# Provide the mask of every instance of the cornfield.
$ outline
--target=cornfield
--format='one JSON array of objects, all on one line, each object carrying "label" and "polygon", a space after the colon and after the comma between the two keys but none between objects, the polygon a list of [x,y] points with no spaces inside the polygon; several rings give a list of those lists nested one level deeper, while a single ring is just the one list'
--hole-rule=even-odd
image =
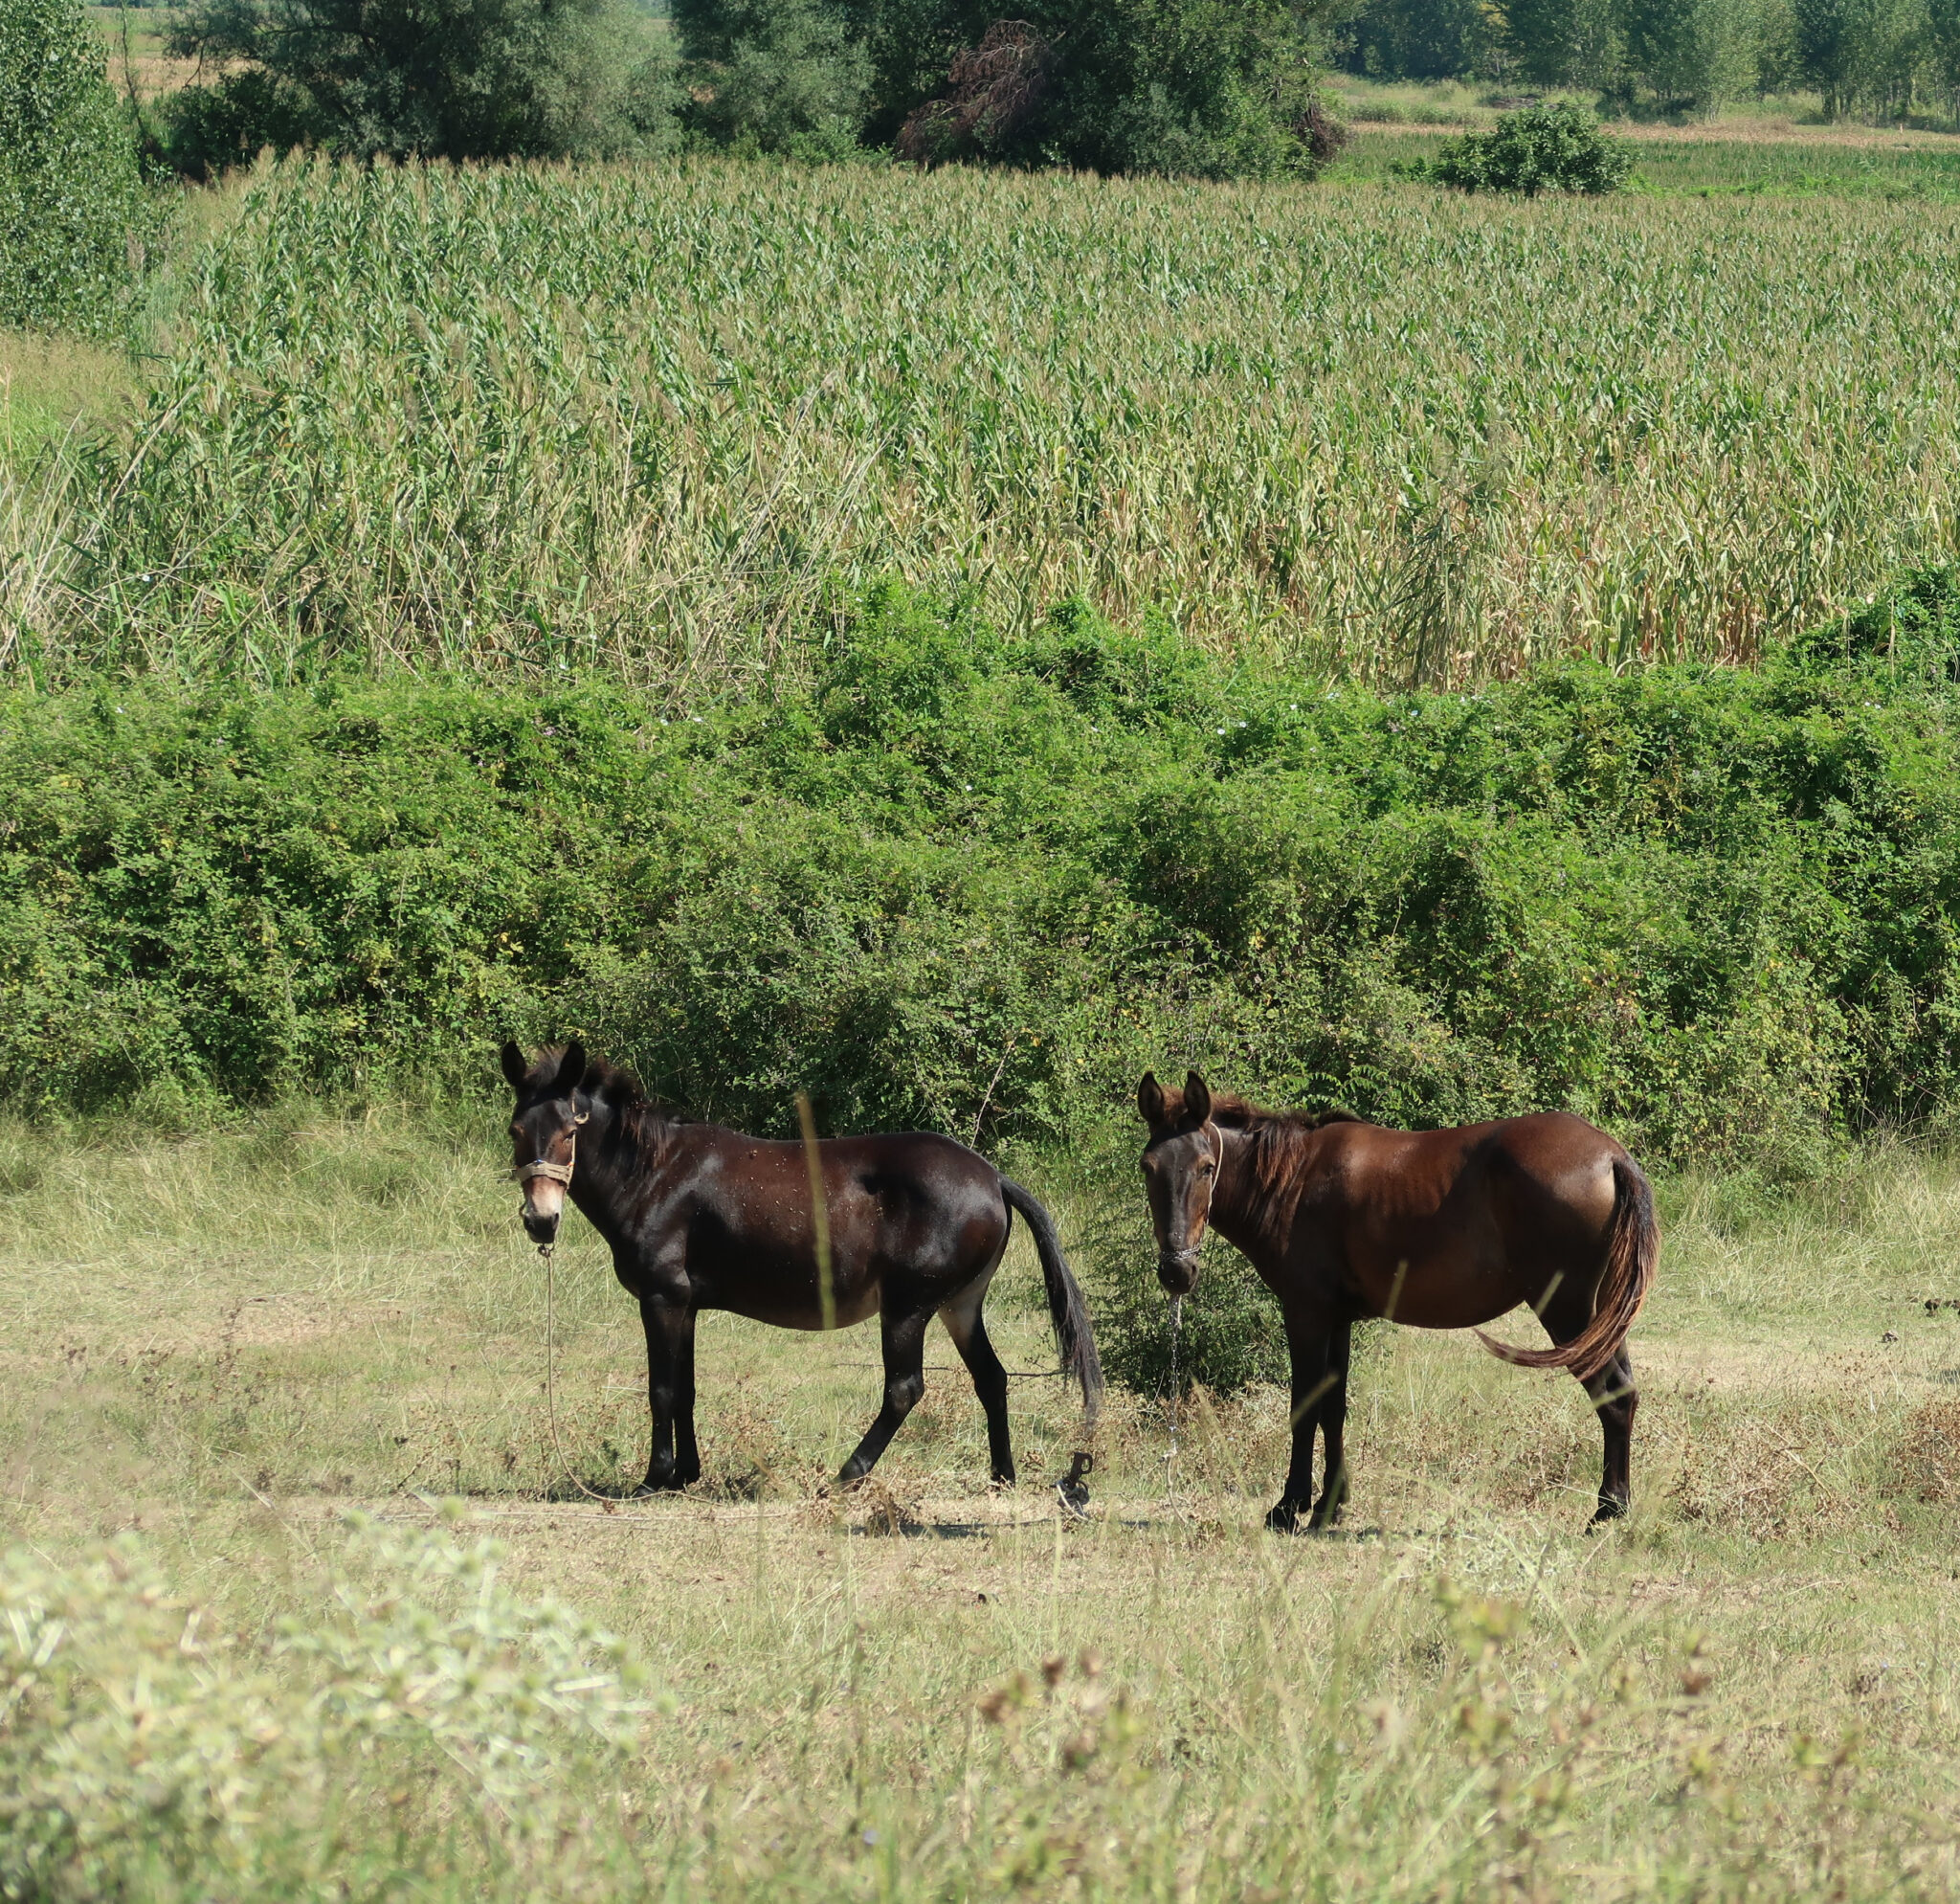
[{"label": "cornfield", "polygon": [[947,171],[809,170],[704,161],[660,168],[341,169],[320,162],[269,168],[192,268],[163,371],[139,418],[0,505],[0,664],[60,677],[100,665],[289,679],[333,664],[607,672],[670,688],[768,669],[849,590],[885,573],[973,601],[1011,630],[1076,594],[1122,622],[1160,616],[1194,638],[1378,683],[1469,681],[1559,653],[1733,661],[1868,590],[1897,565],[1960,553],[1960,209],[1869,202],[1660,199],[1516,205],[1375,187],[1241,188]]}]

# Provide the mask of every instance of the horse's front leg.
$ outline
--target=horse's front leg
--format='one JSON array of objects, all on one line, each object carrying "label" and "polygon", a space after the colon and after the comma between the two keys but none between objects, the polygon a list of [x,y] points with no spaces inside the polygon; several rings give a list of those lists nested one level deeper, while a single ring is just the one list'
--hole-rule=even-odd
[{"label": "horse's front leg", "polygon": [[1269,1512],[1264,1525],[1273,1532],[1296,1532],[1301,1512],[1311,1508],[1313,1500],[1313,1461],[1316,1431],[1322,1421],[1322,1406],[1332,1385],[1330,1375],[1332,1337],[1325,1320],[1319,1315],[1298,1317],[1289,1312],[1285,1318],[1291,1367],[1290,1398],[1291,1459],[1281,1499]]},{"label": "horse's front leg", "polygon": [[868,1474],[924,1392],[923,1346],[931,1310],[881,1316],[881,1336],[885,1380],[883,1402],[880,1413],[838,1475],[841,1485],[855,1485]]},{"label": "horse's front leg", "polygon": [[1325,1378],[1328,1385],[1319,1403],[1320,1423],[1323,1433],[1324,1467],[1321,1495],[1313,1510],[1309,1524],[1313,1529],[1326,1528],[1338,1519],[1348,1490],[1344,1446],[1348,1376],[1351,1345],[1351,1322],[1343,1320],[1329,1332],[1327,1361]]},{"label": "horse's front leg", "polygon": [[[642,1494],[677,1490],[700,1474],[692,1426],[694,1314],[692,1309],[646,1299],[640,1306],[648,1351],[648,1388],[651,1423],[651,1440],[647,1474],[638,1491]],[[685,1421],[680,1460],[676,1455],[676,1427],[684,1388]],[[694,1473],[684,1471],[691,1462]]]}]

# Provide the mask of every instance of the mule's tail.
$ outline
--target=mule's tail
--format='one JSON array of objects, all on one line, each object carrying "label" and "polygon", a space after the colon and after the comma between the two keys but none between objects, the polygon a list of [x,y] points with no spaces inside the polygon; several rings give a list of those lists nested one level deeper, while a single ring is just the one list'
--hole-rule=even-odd
[{"label": "mule's tail", "polygon": [[1058,1231],[1046,1209],[1024,1188],[1002,1176],[999,1179],[1006,1203],[1024,1218],[1033,1235],[1042,1269],[1049,1310],[1064,1372],[1075,1378],[1082,1391],[1086,1425],[1095,1427],[1104,1382],[1086,1305],[1063,1254]]},{"label": "mule's tail", "polygon": [[1624,1156],[1614,1159],[1615,1197],[1608,1227],[1606,1264],[1596,1291],[1593,1315],[1584,1330],[1568,1343],[1547,1350],[1526,1350],[1501,1343],[1481,1330],[1475,1332],[1487,1350],[1503,1360],[1525,1367],[1568,1369],[1582,1380],[1591,1380],[1608,1367],[1618,1353],[1651,1288],[1658,1264],[1659,1239],[1650,1183],[1636,1163]]}]

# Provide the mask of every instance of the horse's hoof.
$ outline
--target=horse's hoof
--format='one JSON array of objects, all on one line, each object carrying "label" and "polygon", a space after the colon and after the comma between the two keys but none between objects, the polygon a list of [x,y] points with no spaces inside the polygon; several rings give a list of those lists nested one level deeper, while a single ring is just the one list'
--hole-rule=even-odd
[{"label": "horse's hoof", "polygon": [[1282,1502],[1269,1511],[1264,1523],[1266,1530],[1274,1533],[1290,1534],[1298,1532],[1299,1524],[1298,1509],[1295,1505]]}]

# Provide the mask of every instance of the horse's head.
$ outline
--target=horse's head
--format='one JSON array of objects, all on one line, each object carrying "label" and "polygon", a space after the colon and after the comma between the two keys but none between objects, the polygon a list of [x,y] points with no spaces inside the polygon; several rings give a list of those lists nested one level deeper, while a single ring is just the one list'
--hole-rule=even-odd
[{"label": "horse's head", "polygon": [[527,1233],[541,1247],[554,1243],[576,1158],[576,1132],[589,1121],[590,1106],[579,1089],[589,1068],[586,1051],[576,1042],[561,1052],[548,1047],[531,1066],[514,1042],[506,1042],[501,1051],[502,1071],[517,1095],[510,1130],[514,1147],[512,1176],[523,1186],[523,1221]]},{"label": "horse's head", "polygon": [[1189,1072],[1183,1091],[1168,1090],[1147,1072],[1138,1088],[1138,1107],[1151,1132],[1141,1161],[1159,1250],[1158,1272],[1161,1284],[1174,1299],[1188,1294],[1197,1282],[1199,1250],[1210,1213],[1224,1142],[1212,1119],[1212,1096],[1204,1081],[1194,1070]]}]

